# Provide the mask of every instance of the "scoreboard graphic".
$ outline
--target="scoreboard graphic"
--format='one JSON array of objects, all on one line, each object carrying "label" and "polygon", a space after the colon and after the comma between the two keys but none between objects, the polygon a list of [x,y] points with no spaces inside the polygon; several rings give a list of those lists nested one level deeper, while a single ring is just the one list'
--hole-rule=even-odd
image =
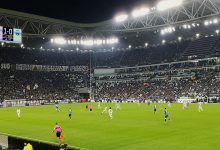
[{"label": "scoreboard graphic", "polygon": [[11,28],[0,26],[0,42],[12,43],[16,43],[21,44],[22,42],[22,33],[21,29]]}]

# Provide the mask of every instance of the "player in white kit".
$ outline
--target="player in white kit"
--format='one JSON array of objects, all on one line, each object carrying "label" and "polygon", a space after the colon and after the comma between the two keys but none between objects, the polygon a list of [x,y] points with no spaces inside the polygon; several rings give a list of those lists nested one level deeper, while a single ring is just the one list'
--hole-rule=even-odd
[{"label": "player in white kit", "polygon": [[16,110],[18,118],[20,119],[20,108],[19,108]]},{"label": "player in white kit", "polygon": [[199,112],[203,111],[202,104],[202,102],[198,102],[198,110]]},{"label": "player in white kit", "polygon": [[107,113],[107,108],[106,106],[102,112],[102,114],[105,113]]},{"label": "player in white kit", "polygon": [[111,108],[111,106],[108,111],[108,113],[111,120],[113,117],[112,115],[113,111]]},{"label": "player in white kit", "polygon": [[121,109],[120,104],[121,103],[116,103],[116,110],[120,110]]}]

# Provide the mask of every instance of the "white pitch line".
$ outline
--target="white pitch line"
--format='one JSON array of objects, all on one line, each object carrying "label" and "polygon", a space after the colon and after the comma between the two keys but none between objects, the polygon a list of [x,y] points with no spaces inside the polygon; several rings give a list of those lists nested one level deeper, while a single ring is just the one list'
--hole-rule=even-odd
[{"label": "white pitch line", "polygon": [[[18,136],[6,133],[0,132],[0,134],[13,137],[18,138],[25,139],[26,140],[30,140],[43,143],[47,144],[51,144],[54,145],[59,146],[59,144],[52,142],[49,141],[36,139],[22,136]],[[73,146],[70,145],[69,147],[72,148],[76,148],[82,150],[92,150],[90,149],[81,147]]]}]

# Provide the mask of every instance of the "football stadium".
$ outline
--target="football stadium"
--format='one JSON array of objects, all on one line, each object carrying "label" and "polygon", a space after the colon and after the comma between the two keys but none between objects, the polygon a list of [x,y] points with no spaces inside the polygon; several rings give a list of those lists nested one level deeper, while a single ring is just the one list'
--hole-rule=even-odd
[{"label": "football stadium", "polygon": [[[126,0],[126,9],[115,12],[111,18],[105,19],[104,13],[98,11],[102,21],[72,21],[61,15],[53,17],[48,13],[37,13],[33,11],[27,12],[25,8],[15,9],[10,9],[10,7],[0,8],[0,149],[7,150],[153,150],[220,150],[220,104],[220,0],[160,0],[154,1],[148,0],[130,3]],[[95,9],[100,10],[102,6],[94,1]],[[116,6],[124,3],[109,1]],[[80,15],[80,10],[78,14],[68,14],[72,17]],[[48,10],[53,15],[55,7]],[[109,4],[109,10],[113,11]]]}]

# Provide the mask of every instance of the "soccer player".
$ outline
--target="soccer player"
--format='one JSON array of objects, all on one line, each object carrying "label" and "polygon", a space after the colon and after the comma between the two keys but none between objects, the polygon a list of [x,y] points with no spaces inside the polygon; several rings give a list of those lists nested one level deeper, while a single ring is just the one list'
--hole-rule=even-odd
[{"label": "soccer player", "polygon": [[58,144],[61,144],[61,137],[62,129],[60,125],[58,125],[57,121],[55,125],[55,126],[52,132],[56,132],[56,136],[57,138]]},{"label": "soccer player", "polygon": [[150,102],[151,103],[149,99],[147,102],[148,106],[150,106]]},{"label": "soccer player", "polygon": [[20,108],[19,108],[16,110],[18,118],[20,119],[20,111],[21,113]]},{"label": "soccer player", "polygon": [[72,110],[73,109],[69,108],[68,113],[69,119],[73,118],[72,117]]},{"label": "soccer player", "polygon": [[107,108],[106,106],[102,112],[102,114],[105,113],[107,113]]},{"label": "soccer player", "polygon": [[168,103],[168,107],[171,107],[171,104],[169,100]]},{"label": "soccer player", "polygon": [[56,104],[55,107],[56,111],[59,112],[60,112],[60,110],[58,104]]},{"label": "soccer player", "polygon": [[87,103],[86,105],[86,110],[88,110],[88,106],[89,107]]},{"label": "soccer player", "polygon": [[93,109],[93,107],[92,103],[89,107],[90,111],[94,110]]},{"label": "soccer player", "polygon": [[203,111],[202,104],[202,102],[198,102],[198,110],[199,112]]},{"label": "soccer player", "polygon": [[168,111],[165,107],[164,111],[165,123],[169,117],[168,112]]},{"label": "soccer player", "polygon": [[187,109],[187,102],[183,101],[183,109]]},{"label": "soccer player", "polygon": [[116,103],[116,110],[120,110],[121,109],[120,104],[121,103]]},{"label": "soccer player", "polygon": [[156,113],[157,109],[156,105],[154,105],[154,115]]},{"label": "soccer player", "polygon": [[111,106],[108,111],[108,113],[111,120],[113,117],[112,115],[113,111],[111,108]]}]

